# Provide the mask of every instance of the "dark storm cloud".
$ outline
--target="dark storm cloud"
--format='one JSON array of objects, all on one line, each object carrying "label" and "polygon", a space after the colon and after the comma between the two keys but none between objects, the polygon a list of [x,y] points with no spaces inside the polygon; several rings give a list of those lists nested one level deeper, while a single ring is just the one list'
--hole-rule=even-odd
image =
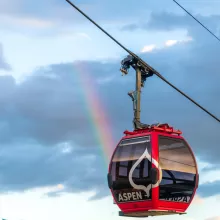
[{"label": "dark storm cloud", "polygon": [[217,164],[209,164],[209,165],[205,167],[202,169],[201,168],[201,172],[206,172],[219,170],[220,168],[220,164],[215,165]]},{"label": "dark storm cloud", "polygon": [[3,48],[2,44],[0,42],[0,71],[1,69],[6,70],[11,70],[11,69],[10,65],[6,62],[4,57]]},{"label": "dark storm cloud", "polygon": [[[86,85],[79,80],[84,80],[85,76],[81,73],[71,64],[52,65],[51,67],[44,69],[39,69],[23,82],[17,85],[13,78],[9,76],[0,77],[0,82],[2,91],[0,98],[0,102],[5,104],[0,109],[1,114],[0,117],[2,125],[0,137],[0,141],[13,142],[25,138],[37,140],[39,143],[48,145],[55,144],[64,141],[69,141],[74,140],[78,144],[88,146],[93,146],[97,144],[94,135],[93,125],[89,121],[92,110],[88,103],[89,101],[86,97],[85,89],[90,83],[94,83],[101,77],[108,77],[119,71],[117,65],[105,64],[105,65],[98,62],[87,62],[79,65],[89,67],[91,73],[90,80]],[[98,94],[103,93],[106,87],[101,87],[102,91],[98,91]],[[97,83],[93,86],[98,87]],[[88,137],[85,139],[85,134]]]},{"label": "dark storm cloud", "polygon": [[[26,34],[34,36],[53,36],[71,32],[71,31],[75,25],[89,24],[87,19],[86,19],[64,0],[61,1],[57,0],[45,1],[41,0],[37,1],[19,0],[14,0],[1,3],[0,1],[0,13],[2,17],[0,24],[2,30],[9,29],[18,33]],[[154,28],[161,28],[161,25],[154,21],[155,19],[159,19],[163,16],[154,13],[165,12],[163,11],[181,13],[183,12],[171,1],[148,1],[142,0],[138,2],[132,0],[125,3],[121,3],[118,1],[85,0],[81,1],[77,0],[72,2],[75,4],[93,19],[100,24],[107,23],[115,27],[119,27],[121,23],[128,24],[123,29],[134,30],[138,28],[148,28],[154,30]],[[192,2],[188,6],[195,11],[203,8],[207,3],[199,4]],[[154,22],[146,25],[145,22],[153,11]],[[208,7],[213,8],[217,7],[218,3],[210,3]],[[181,22],[179,26],[184,23],[185,17],[176,20]],[[167,21],[169,22],[172,18],[172,15]],[[172,29],[175,25],[171,27],[167,29]]]},{"label": "dark storm cloud", "polygon": [[[152,12],[148,21],[146,22],[131,23],[122,27],[121,30],[128,31],[133,31],[139,29],[145,30],[148,31],[170,31],[178,29],[186,29],[190,32],[191,36],[195,32],[200,31],[199,33],[204,35],[207,37],[209,33],[199,24],[187,14],[181,15],[175,14],[177,13],[167,12]],[[220,16],[218,15],[210,15],[208,16],[196,15],[196,17],[203,25],[207,26],[210,30],[214,31],[214,33],[219,32],[215,27],[219,26]]]},{"label": "dark storm cloud", "polygon": [[[82,62],[79,66],[88,68],[87,73],[78,71],[75,64],[59,64],[40,69],[32,74],[22,83],[16,84],[12,77],[6,76],[0,76],[0,83],[2,91],[0,98],[1,106],[0,122],[1,126],[0,139],[2,148],[1,171],[1,187],[2,191],[18,191],[39,186],[45,186],[63,183],[66,187],[63,191],[76,192],[90,190],[97,190],[97,194],[92,199],[97,199],[109,194],[106,181],[107,169],[99,170],[103,166],[103,162],[96,147],[99,143],[95,137],[94,128],[90,122],[86,108],[85,99],[82,81],[88,80],[96,89],[111,124],[115,145],[124,130],[132,128],[132,103],[126,92],[134,88],[134,72],[130,71],[129,76],[121,77],[119,70],[119,63]],[[167,122],[182,130],[198,156],[218,165],[219,147],[218,149],[219,124],[175,92],[155,76],[149,78],[143,91],[142,106],[142,121],[148,123]],[[213,77],[207,83],[204,61],[201,54],[197,54],[197,50],[191,44],[181,45],[143,57],[146,60],[180,88],[188,92],[188,94],[199,101],[218,115],[220,111],[219,105],[216,105],[216,99],[220,94],[218,68],[212,73]],[[72,142],[73,149],[77,146],[76,151],[70,154],[62,154],[57,151],[57,147],[48,147],[55,146],[63,142]],[[188,52],[195,56],[201,55],[197,72],[190,70],[195,64],[189,63]],[[96,83],[101,79],[113,75],[117,76],[112,82],[100,84]],[[85,158],[90,155],[97,155],[96,160]],[[59,195],[59,192],[47,194],[53,196]],[[186,63],[190,71],[185,71]],[[198,83],[196,76],[201,76]],[[196,81],[198,86],[193,86]],[[101,115],[95,120],[100,120]],[[215,58],[208,62],[214,62]]]},{"label": "dark storm cloud", "polygon": [[[107,185],[105,182],[106,177],[105,173],[107,172],[104,166],[103,160],[98,156],[98,152],[96,149],[78,148],[74,147],[67,153],[61,145],[51,148],[46,148],[30,141],[29,143],[23,143],[11,146],[5,145],[1,145],[0,156],[1,161],[0,164],[1,171],[0,176],[0,193],[8,192],[21,191],[38,187],[52,186],[62,184],[65,186],[65,192],[74,192],[72,193],[82,192],[90,190],[97,190],[100,194],[100,190],[107,192]],[[49,193],[48,196],[52,196],[52,192],[51,195]]]},{"label": "dark storm cloud", "polygon": [[[112,132],[115,144],[121,136],[124,129],[132,129],[132,102],[126,93],[134,88],[135,73],[131,70],[128,76],[122,77],[119,71],[120,61],[113,63],[89,62],[84,61],[80,64],[73,63],[63,64],[58,64],[40,68],[18,85],[11,76],[0,76],[1,93],[0,98],[0,142],[1,146],[0,155],[1,159],[0,166],[1,171],[0,180],[2,191],[18,191],[40,186],[55,185],[61,183],[67,187],[64,191],[75,192],[90,190],[97,190],[97,194],[92,199],[97,199],[109,194],[106,181],[106,170],[103,166],[103,160],[100,156],[97,148],[99,144],[94,127],[90,120],[91,106],[86,105],[85,90],[92,92],[90,84],[94,86],[102,103],[100,111],[105,111],[112,128]],[[220,94],[219,54],[218,44],[214,39],[206,42],[204,36],[198,32],[194,37],[194,41],[186,44],[179,44],[175,46],[147,54],[141,54],[142,58],[159,71],[165,77],[220,118],[220,106],[218,102]],[[148,79],[142,93],[142,121],[146,123],[167,122],[182,130],[184,135],[192,146],[197,156],[218,166],[219,162],[219,136],[220,132],[219,124],[184,98],[155,76]],[[61,154],[57,145],[69,141],[75,151],[68,154]],[[99,84],[100,80],[110,76],[115,76],[114,80],[107,83]],[[98,114],[96,121],[102,121],[102,115]],[[60,195],[57,193],[49,193],[49,196]],[[209,195],[203,185],[204,194]],[[86,71],[78,71],[85,66]],[[83,88],[85,80],[89,81]],[[94,161],[92,154],[97,156]]]},{"label": "dark storm cloud", "polygon": [[[0,13],[2,18],[0,21],[0,28],[13,31],[17,33],[32,35],[33,37],[40,36],[53,36],[71,32],[74,26],[89,24],[87,19],[86,19],[64,0],[57,0],[45,1],[41,0],[37,1],[19,0],[13,0],[2,3],[0,1]],[[77,0],[72,2],[97,22],[101,24],[105,23],[112,24],[115,26],[119,25],[121,22],[128,23],[132,21],[136,21],[140,18],[145,21],[150,13],[153,11],[169,10],[177,8],[172,2],[162,2],[159,0],[153,2],[141,0],[138,4],[132,0],[128,2],[121,3],[117,1],[85,0],[81,1]]]},{"label": "dark storm cloud", "polygon": [[[80,81],[86,77],[83,72],[79,72],[75,65],[71,64],[59,64],[37,70],[33,74],[20,84],[16,84],[15,80],[10,76],[0,76],[0,84],[1,88],[0,101],[1,106],[0,109],[0,167],[1,171],[0,178],[0,184],[1,192],[15,191],[21,191],[36,187],[56,185],[61,183],[65,185],[65,191],[76,193],[81,191],[96,190],[99,195],[108,195],[106,180],[107,167],[105,165],[98,149],[99,142],[96,137],[93,124],[90,123],[90,106],[88,106],[83,85]],[[102,64],[99,62],[82,62],[81,66],[87,66],[90,70],[91,74],[88,87],[90,83],[95,83],[95,87],[99,85],[94,82],[102,77],[110,75],[118,70],[117,65],[107,64]],[[73,152],[64,154],[60,152],[61,148],[57,147],[64,142],[69,142],[73,148]],[[57,193],[51,193],[47,196],[52,196]]]},{"label": "dark storm cloud", "polygon": [[[78,21],[85,21],[85,19],[71,6],[64,0],[60,1],[60,0],[43,1],[43,0],[36,1],[20,0],[12,0],[5,2],[0,2],[0,13],[8,15],[23,18],[27,17],[28,18],[32,17],[51,20],[55,20],[64,21],[68,22],[68,19],[74,19]],[[88,0],[77,0],[72,2],[83,10],[95,19],[114,19],[118,18],[123,19],[140,14],[145,15],[148,10],[158,9],[158,5],[155,9],[155,3],[149,2],[142,0],[138,4],[134,1],[127,2],[122,4],[115,0],[114,1]],[[166,8],[167,3],[160,3],[159,8],[162,9]],[[175,8],[175,5],[171,4],[173,8]],[[114,10],[114,16],[112,13]],[[70,21],[73,23],[73,20]]]}]

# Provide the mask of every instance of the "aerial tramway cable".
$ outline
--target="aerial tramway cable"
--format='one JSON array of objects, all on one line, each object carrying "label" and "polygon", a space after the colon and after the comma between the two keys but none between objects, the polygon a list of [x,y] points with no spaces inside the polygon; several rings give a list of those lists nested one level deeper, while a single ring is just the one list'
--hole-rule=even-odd
[{"label": "aerial tramway cable", "polygon": [[138,63],[140,65],[146,70],[156,75],[165,82],[182,95],[192,102],[198,107],[204,111],[213,118],[219,122],[220,122],[220,119],[218,118],[203,107],[183,92],[180,90],[166,79],[157,71],[148,64],[135,54],[129,50],[108,33],[94,21],[87,15],[69,0],[66,0],[68,3],[78,11],[85,17],[90,21],[103,32],[108,36],[116,43],[133,57]]},{"label": "aerial tramway cable", "polygon": [[220,38],[218,37],[204,25],[196,18],[189,12],[181,5],[179,5],[181,4],[174,0],[172,1],[174,2],[181,8],[190,16],[196,21],[204,28],[212,35],[219,41],[220,41]]}]

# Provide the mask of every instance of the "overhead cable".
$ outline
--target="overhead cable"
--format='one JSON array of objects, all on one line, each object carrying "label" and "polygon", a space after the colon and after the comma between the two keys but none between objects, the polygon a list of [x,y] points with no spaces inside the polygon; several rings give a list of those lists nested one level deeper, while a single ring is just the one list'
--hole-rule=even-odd
[{"label": "overhead cable", "polygon": [[189,15],[196,21],[204,28],[213,36],[219,41],[220,41],[220,38],[218,37],[204,25],[196,18],[189,12],[181,5],[176,1],[174,0],[172,1],[174,2],[180,7]]}]

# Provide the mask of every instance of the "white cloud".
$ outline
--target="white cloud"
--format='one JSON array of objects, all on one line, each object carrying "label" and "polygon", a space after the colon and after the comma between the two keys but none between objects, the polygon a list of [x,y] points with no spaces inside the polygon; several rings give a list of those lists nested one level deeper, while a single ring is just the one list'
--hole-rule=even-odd
[{"label": "white cloud", "polygon": [[58,184],[53,186],[41,187],[35,188],[31,190],[26,190],[24,194],[23,194],[24,196],[28,194],[31,195],[35,195],[40,194],[38,195],[45,194],[53,192],[57,192],[62,190],[66,187],[64,185],[60,183],[61,184]]},{"label": "white cloud", "polygon": [[61,28],[56,36],[67,38],[69,38],[73,40],[74,39],[81,39],[83,38],[91,41],[92,39],[88,34],[81,32],[77,32],[72,29],[66,28]]},{"label": "white cloud", "polygon": [[181,40],[167,40],[165,43],[165,47],[168,47],[173,46],[179,43],[186,43],[193,40],[191,39],[193,38],[189,37],[188,38]]},{"label": "white cloud", "polygon": [[214,217],[206,219],[204,220],[220,220],[220,216],[215,216],[217,217]]},{"label": "white cloud", "polygon": [[200,184],[209,183],[210,183],[220,180],[220,170],[214,170],[210,171],[206,171],[204,172],[203,170],[202,174],[204,175],[200,175]]},{"label": "white cloud", "polygon": [[[88,198],[95,194],[92,192],[76,194],[64,194],[59,197],[46,197],[41,195],[45,193],[45,190],[33,190],[22,194],[17,194],[1,195],[0,218],[3,218],[11,220],[15,220],[19,219],[26,220],[48,220],[52,219],[55,220],[64,219],[68,220],[75,219],[88,220],[86,219],[95,220],[102,220],[104,215],[106,220],[110,220],[112,217],[112,212],[117,213],[116,208],[112,203],[112,199],[106,198],[99,201],[88,202]],[[111,209],[108,208],[111,204]]]},{"label": "white cloud", "polygon": [[[62,184],[59,184],[58,186],[32,190],[21,194],[16,193],[16,194],[1,195],[0,218],[4,218],[10,220],[16,220],[20,219],[25,220],[48,220],[52,219],[54,220],[63,219],[68,220],[72,219],[89,220],[102,220],[103,218],[106,220],[118,220],[122,219],[118,215],[119,208],[113,204],[112,197],[110,196],[100,200],[96,201],[92,201],[88,202],[88,198],[94,195],[94,192],[81,193],[77,194],[63,194],[59,197],[50,197],[42,196],[47,192],[54,190],[62,190],[63,188]],[[176,220],[177,218],[181,220],[220,220],[218,216],[218,208],[220,204],[214,197],[207,199],[202,199],[204,203],[193,203],[187,211],[187,215],[177,216],[178,215],[170,216],[164,216],[158,217],[158,219],[165,220]],[[209,218],[212,216],[217,216],[213,218]]]},{"label": "white cloud", "polygon": [[195,218],[187,217],[183,220],[197,220]]},{"label": "white cloud", "polygon": [[91,38],[88,34],[84,33],[78,33],[78,36],[85,38],[89,40],[91,40]]},{"label": "white cloud", "polygon": [[196,205],[200,205],[203,204],[204,200],[203,198],[198,195],[195,195],[193,199],[192,204]]},{"label": "white cloud", "polygon": [[187,37],[187,38],[180,40],[171,40],[173,39],[165,41],[162,46],[157,46],[156,44],[152,44],[144,46],[141,50],[142,53],[148,53],[153,51],[154,50],[158,49],[162,50],[160,49],[165,49],[165,48],[173,46],[177,44],[183,43],[187,43],[193,40],[192,39],[191,37]]},{"label": "white cloud", "polygon": [[154,44],[150,44],[152,45],[147,45],[142,48],[141,52],[143,53],[152,52],[155,48],[156,50],[156,45]]},{"label": "white cloud", "polygon": [[45,28],[52,27],[53,25],[53,23],[52,22],[40,19],[30,18],[18,18],[20,19],[16,19],[17,24],[25,26],[28,26],[38,28]]},{"label": "white cloud", "polygon": [[220,180],[220,169],[215,169],[211,170],[211,169],[205,171],[202,169],[207,168],[211,168],[212,166],[212,164],[205,162],[201,160],[199,159],[201,158],[196,158],[199,170],[200,177],[199,178],[199,185],[210,183],[212,183],[216,181]]},{"label": "white cloud", "polygon": [[2,16],[0,16],[0,23],[12,26],[19,26],[23,27],[38,28],[46,28],[53,27],[54,25],[54,23],[50,21],[45,20],[37,18],[25,17],[14,17],[6,15]]},{"label": "white cloud", "polygon": [[175,45],[178,41],[179,40],[169,40],[165,42],[165,46],[167,46],[167,47]]},{"label": "white cloud", "polygon": [[62,153],[67,154],[72,152],[73,150],[71,145],[67,143],[63,146],[63,147],[61,151]]}]

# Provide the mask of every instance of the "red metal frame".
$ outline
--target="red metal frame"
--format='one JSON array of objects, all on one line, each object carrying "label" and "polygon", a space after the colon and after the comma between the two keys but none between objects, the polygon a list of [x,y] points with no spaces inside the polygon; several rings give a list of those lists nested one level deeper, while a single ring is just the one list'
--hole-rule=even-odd
[{"label": "red metal frame", "polygon": [[152,125],[147,128],[143,129],[135,130],[131,132],[126,130],[125,132],[124,130],[124,134],[127,136],[128,135],[132,135],[143,134],[143,133],[156,131],[157,132],[161,132],[165,134],[170,134],[175,135],[173,134],[180,135],[183,133],[179,130],[176,130],[172,127],[167,124],[160,124],[158,125]]},{"label": "red metal frame", "polygon": [[[196,186],[194,190],[193,194],[189,203],[184,203],[169,201],[159,200],[159,187],[153,188],[152,191],[152,200],[150,201],[141,201],[125,203],[117,203],[112,190],[111,191],[113,197],[115,202],[118,206],[124,213],[145,211],[149,209],[160,210],[167,210],[181,212],[185,212],[186,210],[190,205],[193,199],[195,194],[198,187],[198,169],[195,157],[191,148],[184,138],[181,136],[179,136],[183,133],[179,130],[176,130],[171,127],[167,124],[162,124],[164,125],[155,126],[151,126],[150,128],[132,131],[133,132],[126,131],[124,132],[125,136],[121,138],[121,140],[117,143],[119,144],[122,140],[131,138],[135,137],[139,137],[145,135],[150,135],[151,137],[152,151],[152,157],[158,161],[159,161],[158,137],[160,135],[169,137],[173,138],[177,138],[181,139],[185,141],[192,155],[196,165]],[[112,161],[114,155],[116,150],[116,148],[115,147],[111,160]],[[109,169],[109,173],[111,170],[111,164],[110,162]],[[153,163],[151,167],[154,167]]]}]

